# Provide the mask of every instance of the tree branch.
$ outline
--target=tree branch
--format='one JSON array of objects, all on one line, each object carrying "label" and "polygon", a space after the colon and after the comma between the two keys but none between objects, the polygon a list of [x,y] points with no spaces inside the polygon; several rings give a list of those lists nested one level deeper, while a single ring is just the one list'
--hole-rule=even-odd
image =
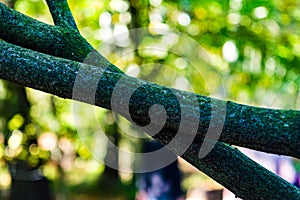
[{"label": "tree branch", "polygon": [[[102,75],[96,91],[96,105],[111,109],[111,99],[116,83],[122,89],[120,95],[128,93],[128,86],[134,88],[137,84],[146,85],[131,101],[131,116],[136,123],[145,124],[149,123],[148,107],[156,103],[161,103],[168,110],[169,105],[178,105],[174,94],[183,99],[195,96],[195,94],[170,89],[123,75],[121,71],[96,52],[76,30],[64,27],[58,24],[68,22],[62,16],[59,20],[59,13],[52,14],[55,19],[57,27],[45,24],[19,13],[0,4],[0,37],[5,40],[18,45],[48,54],[82,62],[89,56],[89,64],[100,67],[98,68],[49,56],[24,49],[2,42],[0,48],[0,60],[1,66],[0,77],[27,86],[51,93],[64,98],[72,98],[75,80],[82,68],[89,76],[83,76],[81,80],[99,82],[99,76],[92,76],[93,73]],[[227,102],[196,95],[198,105],[194,107],[188,100],[182,107],[169,107],[169,119],[161,132],[154,137],[166,145],[173,137],[177,133],[180,121],[180,109],[195,111],[201,111],[201,115],[196,114],[189,116],[192,121],[200,121],[196,139],[183,157],[220,183],[227,187],[237,195],[246,199],[299,199],[299,190],[264,169],[259,167],[238,151],[222,143],[214,141],[215,147],[203,160],[198,158],[199,149],[211,122],[212,116],[216,116],[216,124],[224,122],[224,112],[220,112],[220,108],[226,107],[226,115],[224,127],[220,137],[221,141],[258,150],[296,157],[300,158],[299,147],[299,111],[290,111],[267,109],[241,105],[231,102]],[[89,103],[94,103],[95,99],[84,95],[91,85],[80,84],[79,89],[83,91],[82,95],[77,95],[75,99]],[[204,141],[217,140],[216,135],[209,135]],[[126,109],[118,109],[121,114],[126,115]],[[173,146],[173,151],[177,152],[180,146]],[[149,102],[148,106],[142,106],[140,102]],[[270,183],[266,180],[272,180],[275,184],[268,187]],[[114,102],[122,106],[123,101]],[[259,174],[263,174],[264,178],[257,178]],[[254,189],[249,189],[249,183],[253,185]],[[270,191],[276,191],[276,193],[270,196]],[[122,85],[117,81],[123,80]],[[245,176],[244,170],[249,171]],[[261,197],[268,193],[268,197]],[[285,189],[279,191],[280,187]],[[191,134],[186,131],[186,135]]]},{"label": "tree branch", "polygon": [[[83,61],[86,57],[93,49],[86,41],[75,32],[61,27],[57,27],[43,23],[32,18],[24,15],[0,3],[0,27],[1,31],[0,36],[2,39],[20,46],[42,52],[48,54],[56,56],[63,57],[74,60],[79,61]],[[74,46],[68,45],[70,44],[74,44]]]},{"label": "tree branch", "polygon": [[202,159],[197,158],[196,156],[199,149],[199,143],[193,143],[186,153],[181,157],[218,182],[231,191],[234,191],[235,196],[245,200],[281,200],[300,199],[300,190],[294,186],[286,183],[286,181],[272,173],[246,156],[237,149],[226,144],[218,142],[210,153]]},{"label": "tree branch", "polygon": [[78,31],[78,29],[77,27],[74,19],[72,13],[66,0],[46,0],[47,3],[52,16],[54,21],[55,25],[63,27],[67,27],[68,29],[72,29]]},{"label": "tree branch", "polygon": [[[103,65],[108,66],[109,62],[103,56],[93,49],[93,48],[78,32],[73,29],[69,29],[65,27],[55,26],[49,25],[22,14],[0,3],[0,38],[11,43],[30,49],[51,55],[68,59],[80,62],[82,62],[86,59],[88,55],[92,55],[93,59],[90,64],[102,66]],[[124,73],[116,67],[114,66],[108,71],[112,71],[122,73]]]},{"label": "tree branch", "polygon": [[[168,88],[160,86],[137,79],[132,78],[125,75],[104,70],[105,66],[101,68],[51,56],[29,50],[1,41],[0,50],[0,77],[13,82],[40,90],[65,98],[71,98],[88,103],[96,103],[96,105],[106,108],[111,108],[111,100],[112,98],[110,90],[114,87],[112,84],[117,82],[123,96],[129,95],[130,88],[137,84],[148,85],[152,85],[147,89],[140,90],[139,93],[145,95],[137,96],[132,100],[132,105],[138,104],[138,111],[130,113],[137,123],[143,124],[149,120],[146,114],[139,115],[148,109],[142,106],[146,104],[139,104],[138,101],[152,104],[162,98],[168,102],[173,104],[172,94]],[[202,143],[202,139],[201,135],[197,135],[193,143],[183,155],[182,157],[199,169],[236,194],[236,195],[245,199],[253,200],[262,199],[267,200],[296,199],[300,199],[300,190],[254,162],[248,158],[236,149],[220,142],[206,140],[214,147],[208,155],[201,159],[198,156]],[[154,137],[164,144],[169,143],[174,138],[170,137],[178,130],[177,118],[170,116],[170,120],[160,133]],[[208,111],[209,98],[198,96],[200,108]],[[119,113],[124,114],[122,98],[119,102],[115,102]],[[88,94],[96,81],[96,99]],[[178,95],[185,95],[189,100],[191,93],[174,90],[172,91]],[[182,146],[171,146],[171,150],[177,152]],[[188,108],[190,102],[186,102],[184,109],[196,109],[194,108]],[[74,88],[79,89],[79,94],[74,96]],[[150,96],[150,99],[140,99],[146,96]],[[162,94],[157,96],[151,96],[155,93]],[[242,105],[236,104],[237,108]],[[241,119],[248,120],[246,117]],[[140,118],[134,118],[135,115]],[[253,120],[251,116],[250,121]]]},{"label": "tree branch", "polygon": [[[300,148],[298,148],[300,143],[299,122],[299,111],[280,111],[269,109],[263,109],[240,105],[229,102],[226,105],[227,109],[226,122],[227,126],[224,127],[221,137],[221,141],[228,143],[271,153],[289,155],[295,157],[300,158]],[[97,52],[76,32],[60,27],[56,27],[48,25],[26,16],[5,6],[6,5],[0,4],[0,36],[3,39],[12,43],[41,52],[81,62],[89,60],[88,63],[95,66],[103,67],[109,71],[113,72],[122,73],[118,68],[111,64],[102,56]],[[201,113],[204,122],[202,127],[202,133],[206,133],[208,127],[210,122],[210,115],[204,115],[210,112]],[[88,55],[91,59],[87,59]]]},{"label": "tree branch", "polygon": [[[224,122],[224,116],[225,112],[219,113],[225,105],[226,111],[225,125],[219,140],[229,144],[241,146],[270,153],[293,156],[293,157],[300,158],[300,125],[300,116],[299,111],[285,111],[252,107],[241,105],[234,103],[214,100],[213,105],[216,109],[211,110],[211,99],[197,95],[201,112],[201,119],[200,117],[201,126],[197,134],[205,135],[209,127],[212,116],[217,116],[217,121]],[[45,24],[22,14],[9,8],[2,4],[0,4],[0,37],[5,40],[18,45],[48,54],[65,58],[81,62],[86,61],[91,65],[98,66],[110,72],[124,73],[113,65],[91,47],[79,33],[66,29]],[[208,135],[208,138],[215,140],[218,135]],[[183,97],[191,94],[179,92]],[[110,102],[108,99],[105,104],[110,108]],[[112,93],[112,88],[108,88],[108,92]],[[143,116],[136,115],[136,118],[143,118]],[[144,97],[146,99],[150,97],[149,95]],[[199,116],[194,116],[198,120],[198,121]],[[213,129],[217,127],[210,127]]]}]

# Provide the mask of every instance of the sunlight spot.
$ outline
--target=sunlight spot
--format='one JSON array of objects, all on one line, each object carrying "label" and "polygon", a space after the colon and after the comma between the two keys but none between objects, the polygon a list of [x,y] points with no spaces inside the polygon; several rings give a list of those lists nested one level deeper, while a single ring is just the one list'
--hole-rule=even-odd
[{"label": "sunlight spot", "polygon": [[162,22],[163,20],[162,16],[158,13],[154,12],[152,12],[151,14],[150,12],[149,18],[151,22],[156,22],[154,21],[158,22]]},{"label": "sunlight spot", "polygon": [[231,0],[230,3],[230,8],[234,10],[240,10],[242,7],[242,0]]},{"label": "sunlight spot", "polygon": [[123,12],[127,11],[129,7],[128,3],[122,0],[111,0],[109,6],[110,4],[111,9],[115,10],[119,12]]},{"label": "sunlight spot", "polygon": [[291,94],[295,94],[297,91],[297,85],[293,82],[289,82],[286,86],[286,91]]},{"label": "sunlight spot", "polygon": [[177,18],[179,24],[183,26],[187,26],[189,25],[191,21],[190,16],[186,13],[180,13]]},{"label": "sunlight spot", "polygon": [[251,26],[252,31],[256,33],[257,34],[261,34],[263,30],[264,27],[260,24],[262,23],[253,23]]},{"label": "sunlight spot", "polygon": [[248,58],[244,60],[243,65],[244,70],[248,71],[252,73],[260,73],[261,71],[261,61],[262,57],[261,52],[259,49],[256,49],[250,46],[246,46],[244,50],[244,55]]},{"label": "sunlight spot", "polygon": [[169,28],[170,27],[166,24],[158,22],[150,22],[149,27],[149,33],[154,34],[152,35],[160,34],[164,34],[168,32]]},{"label": "sunlight spot", "polygon": [[175,86],[173,86],[177,89],[182,90],[187,90],[191,87],[190,86],[188,81],[185,77],[181,76],[177,78],[175,82]]},{"label": "sunlight spot", "polygon": [[153,6],[159,6],[162,2],[162,0],[150,0],[150,4]]},{"label": "sunlight spot", "polygon": [[17,130],[14,130],[8,141],[8,146],[12,149],[17,149],[20,145],[22,141],[23,136],[21,131]]},{"label": "sunlight spot", "polygon": [[51,132],[46,132],[48,133],[43,133],[38,139],[38,144],[41,149],[48,151],[50,151],[55,149],[57,144],[57,138],[56,134]]},{"label": "sunlight spot", "polygon": [[60,138],[58,142],[58,146],[63,152],[63,153],[67,155],[71,155],[72,154],[74,150],[73,149],[72,143],[68,138],[64,137],[62,138]]},{"label": "sunlight spot", "polygon": [[103,27],[99,29],[99,37],[102,41],[106,41],[106,43],[111,43],[113,42],[112,37],[112,29],[109,27]]},{"label": "sunlight spot", "polygon": [[183,58],[178,58],[175,60],[175,64],[178,69],[185,69],[187,66],[187,61]]},{"label": "sunlight spot", "polygon": [[283,77],[286,75],[286,68],[280,64],[279,63],[276,67],[275,74],[276,72],[276,75],[282,78]]},{"label": "sunlight spot", "polygon": [[241,21],[241,15],[238,13],[231,13],[228,15],[228,19],[229,23],[236,25],[240,23]]},{"label": "sunlight spot", "polygon": [[112,18],[111,14],[107,12],[105,12],[101,14],[99,18],[99,25],[102,26],[109,26],[111,24]]},{"label": "sunlight spot", "polygon": [[119,21],[123,24],[127,24],[131,22],[131,14],[127,12],[123,13],[122,12],[119,16]]},{"label": "sunlight spot", "polygon": [[7,91],[3,82],[3,81],[0,80],[0,99],[5,99],[7,95]]},{"label": "sunlight spot", "polygon": [[275,20],[269,20],[267,23],[267,27],[269,31],[272,36],[276,37],[280,36],[280,27]]},{"label": "sunlight spot", "polygon": [[129,34],[129,32],[127,26],[119,24],[117,24],[116,26],[115,24],[113,35],[114,33],[114,35],[117,39],[118,40],[124,40],[128,38]]},{"label": "sunlight spot", "polygon": [[190,26],[189,25],[187,30],[189,34],[194,35],[198,35],[200,31],[200,30],[199,26],[192,24]]},{"label": "sunlight spot", "polygon": [[139,75],[140,71],[140,69],[138,65],[134,63],[130,65],[129,66],[126,71],[126,74],[132,77],[137,77]]},{"label": "sunlight spot", "polygon": [[40,151],[37,145],[35,144],[31,144],[29,148],[29,150],[30,154],[35,156],[39,154]]},{"label": "sunlight spot", "polygon": [[265,73],[271,76],[274,74],[276,66],[276,62],[274,58],[268,58],[265,64]]},{"label": "sunlight spot", "polygon": [[15,114],[17,115],[14,115],[12,119],[9,121],[8,126],[10,130],[12,130],[19,129],[24,123],[24,118],[19,114]]},{"label": "sunlight spot", "polygon": [[94,16],[96,12],[96,8],[94,7],[88,7],[84,9],[83,12],[83,13],[86,18],[93,17]]},{"label": "sunlight spot", "polygon": [[258,19],[262,19],[268,16],[268,9],[266,7],[262,6],[255,8],[253,12],[254,16]]},{"label": "sunlight spot", "polygon": [[0,181],[1,179],[0,184],[1,187],[6,189],[7,188],[10,186],[11,182],[12,182],[11,177],[8,173],[2,173],[4,174],[0,174]]},{"label": "sunlight spot", "polygon": [[0,133],[0,145],[4,144],[5,138],[4,134],[1,132]]},{"label": "sunlight spot", "polygon": [[293,47],[293,54],[299,57],[300,57],[300,44],[298,43],[296,44],[294,44]]},{"label": "sunlight spot", "polygon": [[223,56],[223,58],[229,62],[235,62],[238,58],[238,50],[236,46],[233,41],[227,41],[224,45],[222,50]]},{"label": "sunlight spot", "polygon": [[115,38],[117,42],[116,44],[119,46],[120,46],[124,47],[129,45],[130,44],[129,35],[129,31],[126,25],[118,24],[116,25],[115,26],[113,32]]},{"label": "sunlight spot", "polygon": [[176,33],[170,32],[166,34],[165,34],[162,39],[162,43],[169,45],[173,45],[178,43],[179,39],[179,37]]}]

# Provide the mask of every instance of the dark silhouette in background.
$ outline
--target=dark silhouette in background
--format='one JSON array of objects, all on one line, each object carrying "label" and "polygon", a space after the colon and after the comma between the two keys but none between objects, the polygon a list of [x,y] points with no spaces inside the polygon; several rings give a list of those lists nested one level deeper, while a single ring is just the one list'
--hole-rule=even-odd
[{"label": "dark silhouette in background", "polygon": [[[162,168],[157,170],[144,173],[139,175],[137,183],[138,189],[137,200],[179,200],[183,199],[183,192],[181,188],[181,174],[178,167],[178,161],[176,158],[175,161],[168,165]],[[160,143],[152,141],[144,144],[143,152],[150,152],[155,151],[163,147]],[[142,163],[147,165],[147,162],[152,162],[147,160]]]}]

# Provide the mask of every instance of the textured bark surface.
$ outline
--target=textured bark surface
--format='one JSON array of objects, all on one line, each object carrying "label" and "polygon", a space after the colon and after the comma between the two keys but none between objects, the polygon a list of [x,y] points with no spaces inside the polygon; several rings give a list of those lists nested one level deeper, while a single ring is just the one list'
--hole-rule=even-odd
[{"label": "textured bark surface", "polygon": [[[19,13],[0,4],[0,38],[6,41],[0,41],[0,78],[56,95],[60,97],[73,99],[113,110],[132,120],[139,125],[145,126],[152,122],[154,128],[160,126],[161,120],[156,120],[148,113],[151,106],[159,104],[164,107],[167,117],[166,122],[159,133],[153,137],[164,144],[169,144],[180,130],[182,137],[174,144],[168,146],[171,150],[180,155],[189,162],[243,199],[300,199],[300,190],[257,164],[228,144],[233,144],[267,152],[293,156],[300,159],[300,131],[299,127],[300,111],[266,109],[242,105],[231,102],[223,101],[187,92],[172,89],[127,76],[98,53],[79,34],[66,1],[48,0],[48,4],[56,26],[45,24]],[[212,149],[208,155],[198,156],[202,148]],[[186,138],[191,138],[193,142],[185,153]],[[197,128],[194,135],[191,127]]]},{"label": "textured bark surface", "polygon": [[[186,92],[174,90],[172,91],[168,88],[113,72],[109,72],[97,67],[51,56],[18,47],[5,42],[1,42],[0,55],[1,70],[0,71],[0,78],[56,95],[63,98],[74,98],[74,86],[80,75],[80,80],[85,82],[79,82],[77,87],[82,95],[75,95],[75,99],[87,103],[94,103],[98,106],[111,109],[111,96],[113,88],[112,83],[117,83],[122,76],[121,91],[121,95],[125,96],[130,94],[130,86],[134,87],[135,85],[140,84],[148,86],[141,89],[129,104],[136,106],[130,114],[137,124],[145,124],[149,123],[148,109],[150,105],[167,102],[172,105],[165,104],[166,110],[171,107],[169,117],[165,126],[155,138],[165,144],[169,143],[177,133],[180,120],[178,116],[180,109],[173,105],[177,105],[174,94],[185,96],[188,100],[193,94]],[[232,191],[238,196],[244,199],[296,199],[300,197],[300,190],[254,162],[240,152],[236,149],[224,143],[210,140],[206,138],[206,142],[215,145],[211,152],[202,159],[198,157],[203,138],[201,124],[198,133],[191,147],[181,156],[185,159],[199,169]],[[196,95],[199,103],[199,108],[190,107],[189,100],[186,105],[181,105],[181,109],[185,106],[189,109],[200,109],[201,113],[208,111],[200,117],[203,124],[209,123],[211,107],[211,98]],[[126,116],[126,110],[124,109],[122,99],[116,102],[115,111]],[[98,82],[95,96],[87,95],[94,86],[88,84]],[[290,111],[279,111],[266,109],[267,113],[278,112],[287,116],[291,115]],[[250,143],[247,136],[240,140],[239,146],[245,146]],[[231,109],[238,110],[243,110],[243,105],[235,104],[231,102],[226,102],[235,106]],[[243,119],[243,124],[248,121],[252,121],[253,115],[247,119],[247,115],[238,119]],[[180,146],[171,146],[171,150],[178,153]],[[228,117],[224,130],[234,122],[230,122]],[[260,111],[265,109],[250,107],[252,109]],[[293,119],[286,123],[292,125],[295,119]],[[291,114],[296,115],[296,110]],[[150,97],[145,99],[145,95]],[[218,101],[221,105],[223,101]],[[232,117],[231,120],[237,120]]]},{"label": "textured bark surface", "polygon": [[69,8],[67,1],[63,0],[46,0],[47,3],[53,19],[54,23],[58,26],[67,28],[71,30],[73,29],[76,31],[78,31],[78,29],[72,14]]},{"label": "textured bark surface", "polygon": [[[124,106],[124,99],[130,99],[129,106],[130,116],[134,122],[140,125],[147,125],[150,121],[148,113],[151,106],[155,104],[163,105],[168,115],[168,120],[162,132],[167,130],[170,138],[173,138],[176,133],[181,122],[181,110],[186,110],[189,116],[184,116],[189,119],[189,123],[183,129],[184,134],[192,136],[188,127],[198,127],[197,138],[204,139],[209,128],[213,129],[222,128],[212,133],[220,132],[220,139],[213,134],[207,135],[207,139],[217,139],[228,144],[240,146],[271,153],[296,157],[300,159],[300,131],[299,127],[300,111],[280,110],[253,107],[215,99],[169,88],[114,72],[107,70],[115,67],[111,64],[97,67],[51,56],[15,46],[2,41],[1,44],[1,78],[23,85],[53,94],[63,98],[75,99],[84,102],[90,103],[104,108],[111,109],[111,99],[113,93],[120,98],[114,98],[114,102],[117,106],[118,110],[114,110],[128,118],[128,107]],[[178,98],[187,100],[179,105]],[[215,122],[211,123],[212,116],[216,118]],[[194,122],[201,122],[198,124],[190,124]],[[118,82],[118,89],[114,88]],[[159,139],[161,134],[155,136]],[[93,87],[97,91],[92,91]],[[197,105],[193,100],[197,100]],[[226,112],[219,111],[225,109]],[[74,91],[75,88],[79,92]],[[169,142],[162,142],[165,144]],[[141,87],[135,88],[140,85]]]},{"label": "textured bark surface", "polygon": [[[69,29],[68,26],[63,27],[59,26],[53,26],[36,20],[30,17],[24,15],[0,3],[0,38],[11,43],[30,49],[51,55],[68,59],[81,62],[85,61],[88,55],[93,57],[92,62],[96,63],[99,65],[109,65],[109,62],[104,57],[94,50],[92,46],[74,29]],[[115,67],[108,70],[111,70],[122,73],[118,68]],[[60,24],[59,20],[53,20]]]}]

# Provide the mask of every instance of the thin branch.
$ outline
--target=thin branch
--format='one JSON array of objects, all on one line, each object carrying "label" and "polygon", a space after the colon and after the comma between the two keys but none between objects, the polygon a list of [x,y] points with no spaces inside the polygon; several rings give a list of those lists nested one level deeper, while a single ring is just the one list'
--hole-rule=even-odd
[{"label": "thin branch", "polygon": [[[96,90],[96,105],[106,108],[110,108],[111,102],[111,95],[108,89],[115,87],[111,84],[119,81],[122,75],[123,83],[120,83],[124,91],[121,91],[123,95],[128,95],[128,90],[127,86],[132,86],[139,82],[143,84],[150,84],[144,81],[128,77],[119,73],[109,72],[97,67],[51,56],[25,49],[2,41],[0,47],[0,78],[56,95],[65,98],[74,98],[74,84],[79,80],[83,81],[78,84],[83,95],[76,96],[76,100],[92,104],[95,98],[90,98],[86,93],[92,87],[94,82],[98,83],[101,73],[102,76]],[[296,199],[300,199],[300,190],[254,162],[248,158],[235,148],[221,142],[209,141],[214,147],[209,154],[202,159],[198,158],[198,154],[202,143],[201,139],[196,139],[183,156],[183,158],[233,192],[239,197],[250,200],[256,200],[260,199],[269,200]],[[159,141],[166,144],[172,140],[168,133],[174,134],[174,128],[164,129],[163,134],[159,133]],[[148,90],[139,91],[142,99],[146,95],[150,95],[153,99],[151,86]],[[122,112],[124,102],[118,102],[116,111]],[[181,148],[180,143],[179,146],[174,146],[170,149],[176,152]],[[134,106],[138,101],[146,102],[138,98],[133,102]],[[155,92],[160,93],[157,88],[160,86],[155,86]],[[161,87],[161,91],[167,91],[167,88]],[[189,93],[183,92],[182,93],[189,97]],[[137,110],[144,112],[144,107]],[[139,120],[147,120],[145,116]],[[169,93],[163,97],[168,98]]]},{"label": "thin branch", "polygon": [[68,29],[72,29],[78,31],[78,29],[77,27],[74,19],[72,13],[66,0],[46,0],[47,3],[52,16],[54,21],[55,25],[68,28]]}]

